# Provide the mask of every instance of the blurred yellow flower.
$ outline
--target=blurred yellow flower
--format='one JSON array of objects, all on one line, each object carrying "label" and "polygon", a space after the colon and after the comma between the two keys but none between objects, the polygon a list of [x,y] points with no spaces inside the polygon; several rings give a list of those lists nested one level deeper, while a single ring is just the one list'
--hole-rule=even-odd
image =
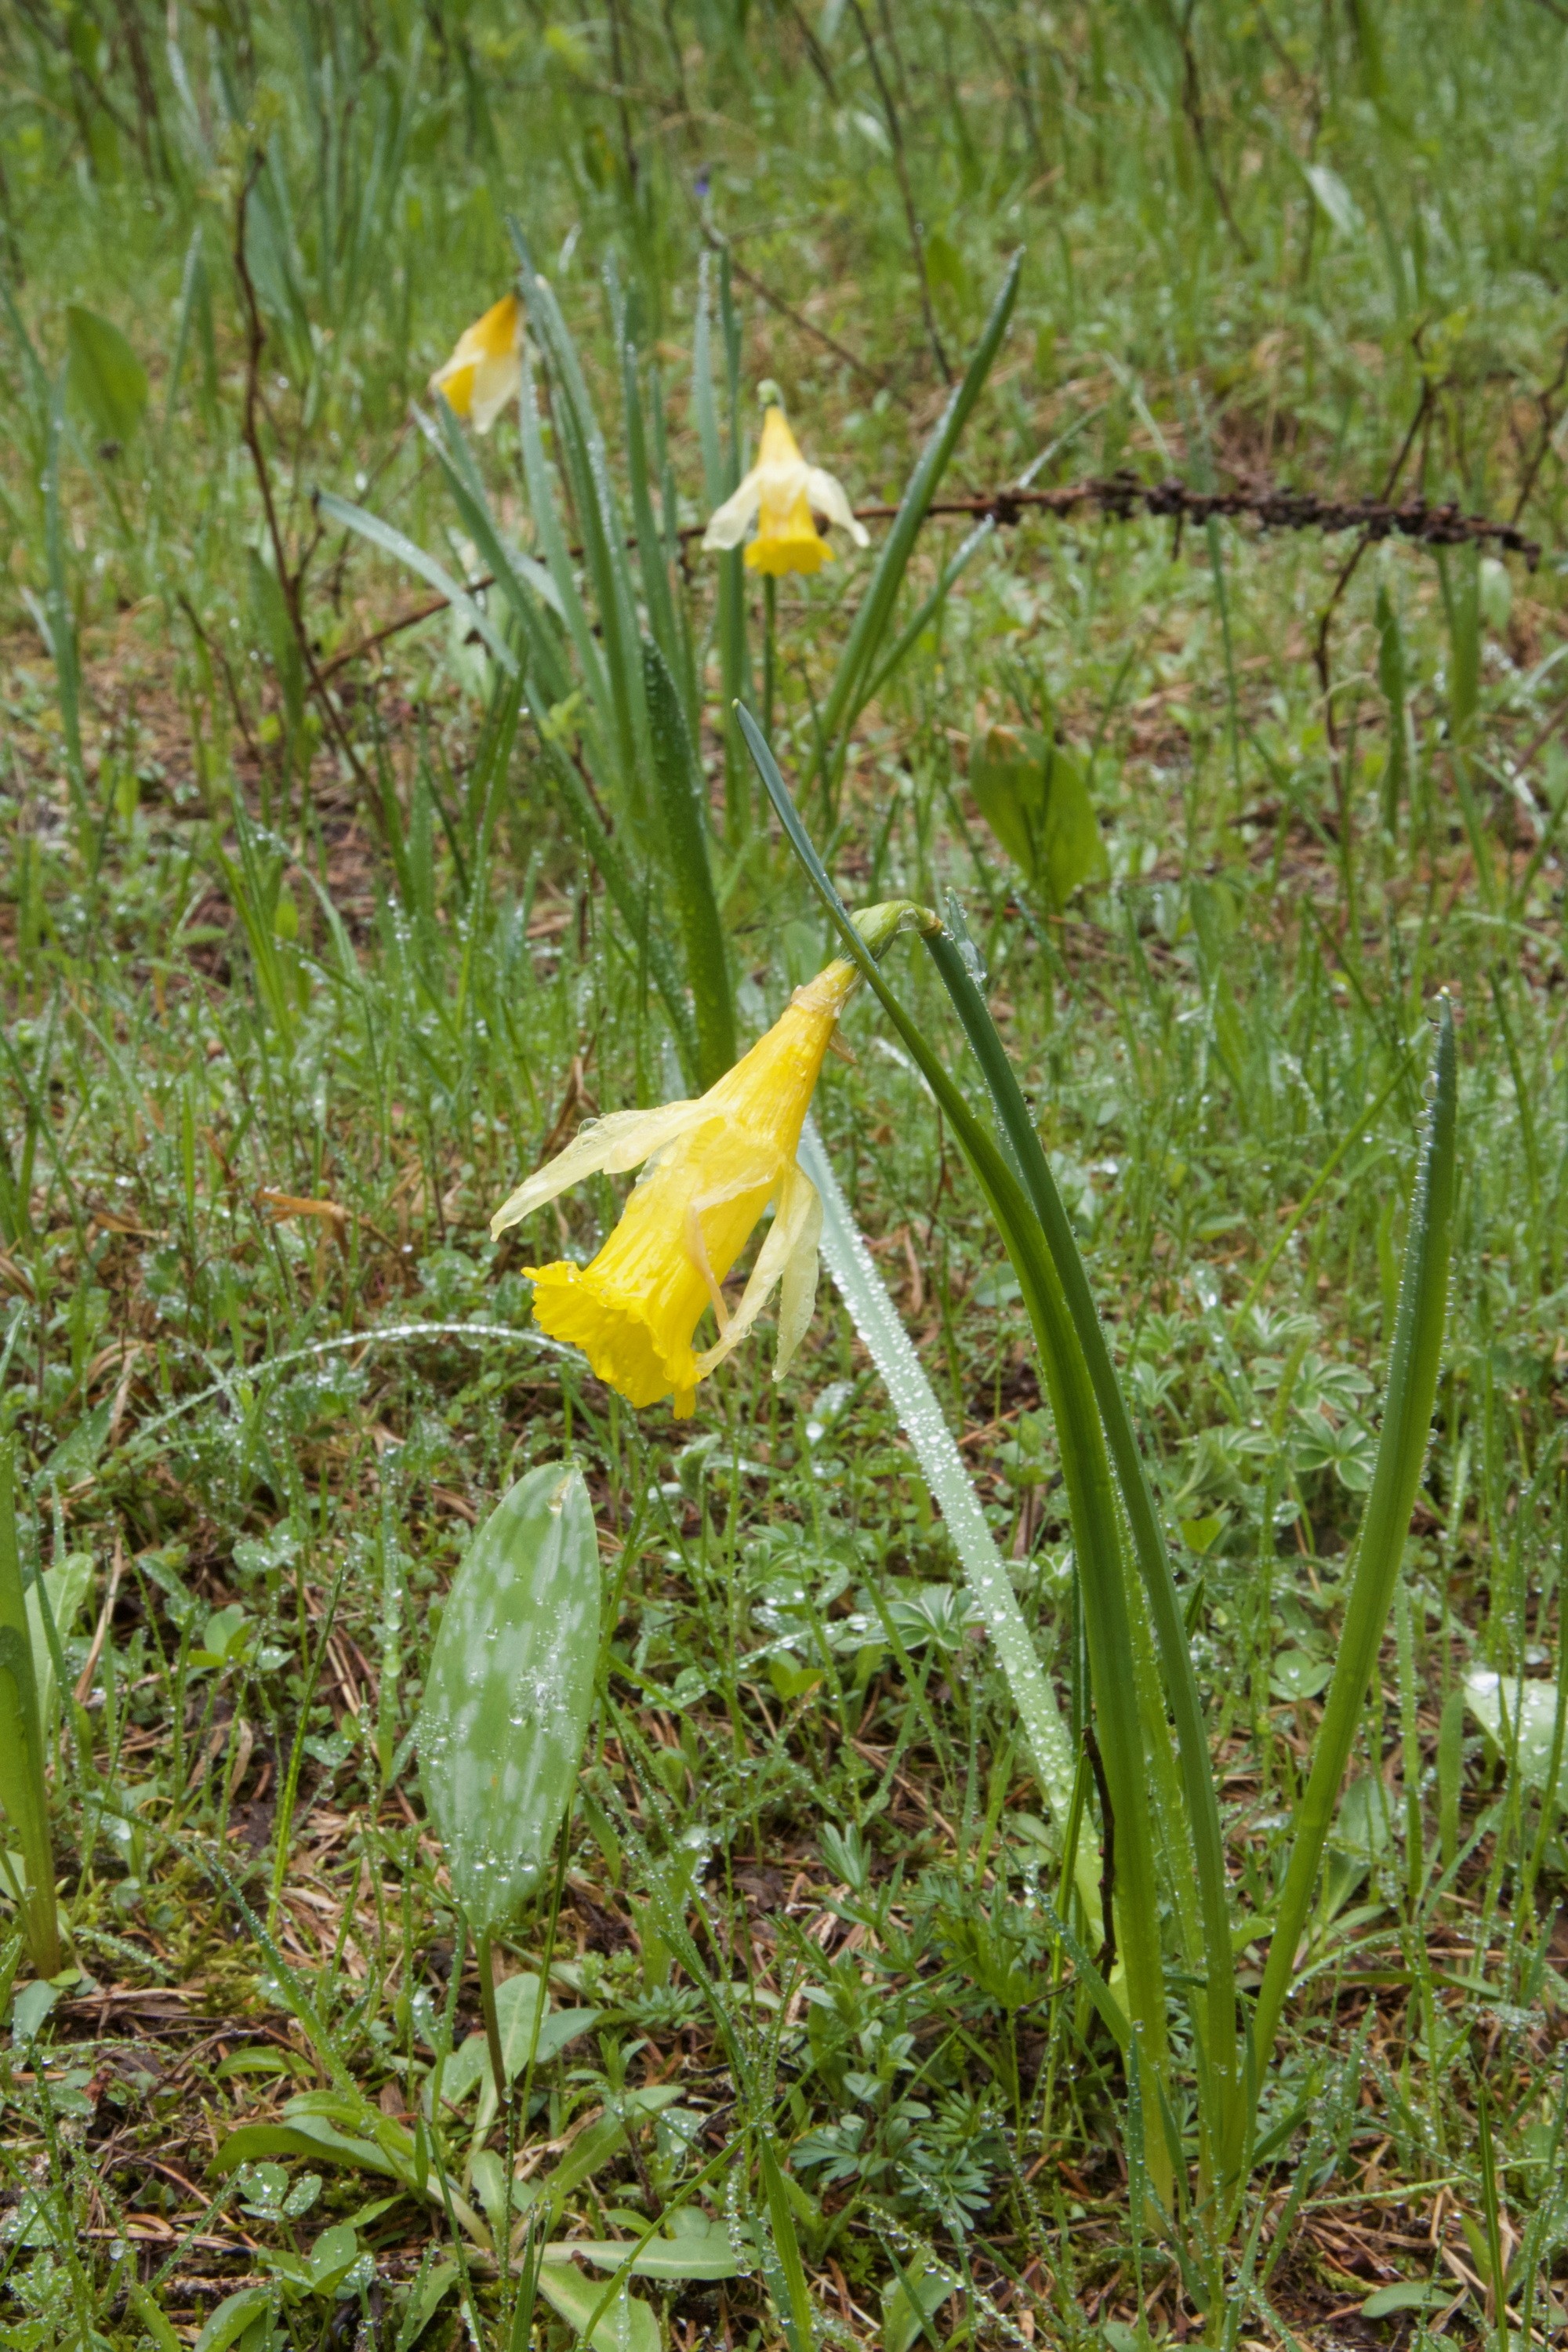
[{"label": "blurred yellow flower", "polygon": [[505,404],[517,395],[521,383],[522,318],[521,302],[515,292],[507,294],[462,334],[450,358],[430,379],[430,390],[441,392],[458,417],[469,418],[479,432],[487,434]]},{"label": "blurred yellow flower", "polygon": [[[515,1192],[491,1221],[495,1236],[592,1172],[619,1172],[650,1161],[608,1240],[586,1268],[565,1261],[525,1269],[532,1280],[535,1321],[546,1334],[581,1348],[597,1375],[638,1408],[672,1394],[678,1416],[692,1412],[696,1388],[745,1336],[776,1286],[781,1291],[774,1378],[782,1378],[809,1324],[815,1302],[822,1205],[815,1188],[795,1162],[801,1129],[836,1023],[859,975],[852,962],[837,960],[795,994],[780,1019],[714,1087],[698,1099],[614,1114],[592,1125]],[[731,1310],[721,1286],[771,1201],[776,1211],[738,1306]],[[692,1346],[697,1325],[710,1306],[720,1332],[716,1343],[700,1353]]]},{"label": "blurred yellow flower", "polygon": [[815,572],[833,553],[813,520],[815,511],[847,529],[858,545],[868,545],[868,535],[854,515],[842,486],[832,474],[806,464],[781,406],[774,404],[766,409],[758,460],[731,498],[713,513],[702,541],[707,551],[728,551],[739,545],[754,520],[757,531],[744,551],[747,567],[768,573]]}]

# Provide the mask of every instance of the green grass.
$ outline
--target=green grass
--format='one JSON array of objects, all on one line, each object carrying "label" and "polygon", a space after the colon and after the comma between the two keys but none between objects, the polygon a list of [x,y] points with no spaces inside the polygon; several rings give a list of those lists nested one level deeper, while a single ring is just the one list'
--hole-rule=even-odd
[{"label": "green grass", "polygon": [[[1547,0],[1420,9],[907,8],[616,1],[585,16],[529,8],[17,9],[0,20],[0,1436],[16,1443],[22,1563],[84,1601],[59,1629],[53,1834],[68,1971],[29,1991],[25,1959],[1,2069],[0,2342],[574,2342],[613,2274],[549,2264],[531,2314],[482,2252],[503,2162],[553,2180],[554,2238],[634,2242],[671,2209],[708,2223],[708,2276],[644,2277],[594,2334],[647,2351],[740,2342],[1502,2344],[1568,2326],[1562,2068],[1568,1860],[1541,1754],[1467,1706],[1466,1676],[1561,1684],[1563,1309],[1568,1297],[1560,740],[1568,30]],[[804,446],[863,502],[897,499],[1020,246],[1007,338],[949,471],[948,491],[1129,467],[1194,487],[1423,497],[1510,520],[1542,562],[1137,518],[1005,526],[855,722],[841,771],[816,731],[877,551],[778,594],[774,745],[852,905],[952,891],[987,969],[1122,1375],[1173,1550],[1237,1908],[1267,1918],[1343,1623],[1371,1474],[1438,993],[1450,992],[1460,1051],[1455,1253],[1434,1443],[1228,2244],[1204,2267],[1148,2216],[1151,2134],[1164,2130],[1088,1994],[1065,1823],[1038,1780],[962,1573],[891,1409],[826,1280],[811,1336],[784,1383],[753,1339],[701,1391],[689,1423],[635,1412],[529,1329],[537,1244],[586,1255],[616,1213],[605,1179],[496,1246],[489,1215],[584,1117],[685,1091],[658,960],[699,920],[657,877],[658,829],[609,805],[631,890],[605,893],[571,751],[591,720],[509,705],[496,664],[444,613],[340,659],[426,593],[335,520],[317,488],[371,511],[465,578],[477,554],[411,417],[458,333],[511,282],[513,214],[582,358],[622,519],[701,523],[759,383],[781,385]],[[523,1471],[570,1457],[592,1500],[607,1596],[605,1669],[563,1864],[496,1948],[592,2021],[516,2074],[524,2112],[494,2113],[479,1981],[427,1822],[410,1737],[441,1606],[473,1528]],[[848,1017],[816,1118],[973,1476],[1076,1747],[1092,1697],[1058,1439],[1026,1314],[947,1126],[874,1003]],[[712,884],[743,1045],[830,950],[724,717],[726,690],[762,698],[763,617],[691,540],[628,591],[669,656],[710,808]],[[1060,910],[1037,898],[966,782],[985,728],[1057,725],[1088,783],[1105,865]],[[1171,2127],[1192,2158],[1179,1824],[1152,1791],[1173,2038]],[[470,446],[500,530],[534,550],[515,415]],[[962,1034],[925,957],[889,961],[890,982],[979,1109]],[[359,2144],[343,2161],[274,2136],[300,2095]],[[247,314],[234,244],[245,189],[262,342],[247,444]],[[895,635],[967,527],[920,533]],[[638,356],[647,450],[626,444],[618,305]],[[1147,1624],[1134,1623],[1145,1726],[1163,1718]],[[1104,1826],[1092,1773],[1078,1794],[1087,1838]]]}]

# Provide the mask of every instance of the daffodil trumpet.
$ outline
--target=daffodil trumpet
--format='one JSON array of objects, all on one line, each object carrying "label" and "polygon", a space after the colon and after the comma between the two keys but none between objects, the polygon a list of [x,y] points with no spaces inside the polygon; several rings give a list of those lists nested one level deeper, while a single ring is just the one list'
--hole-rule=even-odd
[{"label": "daffodil trumpet", "polygon": [[[779,1301],[774,1380],[782,1380],[809,1325],[815,1306],[822,1208],[816,1190],[795,1162],[800,1135],[827,1048],[860,974],[855,962],[837,958],[795,994],[778,1020],[712,1088],[699,1098],[610,1115],[584,1128],[566,1149],[520,1185],[491,1220],[495,1238],[587,1176],[646,1168],[612,1234],[587,1266],[563,1260],[524,1269],[532,1281],[534,1320],[547,1335],[581,1348],[596,1375],[639,1409],[670,1396],[679,1417],[693,1412],[696,1388],[746,1337],[776,1288]],[[879,954],[908,922],[935,920],[904,900],[866,909],[854,919],[872,954]],[[738,1303],[731,1306],[722,1286],[770,1204],[774,1213]],[[719,1336],[702,1350],[694,1345],[699,1324],[710,1308]]]},{"label": "daffodil trumpet", "polygon": [[724,551],[741,545],[754,522],[756,531],[743,549],[746,567],[775,578],[786,573],[813,573],[832,558],[832,550],[813,519],[818,514],[847,530],[858,546],[867,546],[869,537],[854,514],[843,487],[832,474],[805,462],[782,406],[775,402],[766,408],[758,458],[731,496],[711,516],[702,541],[705,551]]},{"label": "daffodil trumpet", "polygon": [[486,435],[507,403],[517,396],[521,382],[522,314],[519,295],[510,291],[463,332],[448,360],[429,378],[431,391],[441,393],[456,415],[470,421],[477,431]]}]

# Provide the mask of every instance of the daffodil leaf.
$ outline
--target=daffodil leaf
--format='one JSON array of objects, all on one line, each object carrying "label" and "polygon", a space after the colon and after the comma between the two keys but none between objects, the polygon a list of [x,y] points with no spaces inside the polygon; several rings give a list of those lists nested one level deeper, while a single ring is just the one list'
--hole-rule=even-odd
[{"label": "daffodil leaf", "polygon": [[556,1464],[539,1466],[516,1484],[476,1535],[454,1581],[434,1648],[417,1731],[422,1785],[446,1852],[453,1889],[475,1933],[487,1933],[509,1920],[542,1877],[574,1789],[592,1701],[599,1641],[600,1575],[595,1528],[581,1473]]},{"label": "daffodil leaf", "polygon": [[519,666],[512,648],[470,594],[433,558],[406,535],[363,509],[325,489],[315,492],[315,503],[320,512],[359,535],[417,573],[442,595],[466,626],[480,637],[489,651],[508,677],[515,675]]},{"label": "daffodil leaf", "polygon": [[1016,298],[1023,256],[1014,257],[967,368],[909,479],[900,507],[851,628],[816,729],[823,759],[847,721],[858,685],[881,645],[925,513],[984,385],[1005,333]]},{"label": "daffodil leaf", "polygon": [[716,1083],[736,1059],[736,1045],[727,943],[712,882],[700,772],[675,682],[657,643],[645,637],[642,646],[644,687],[649,716],[664,852],[674,885],[693,1003],[700,1055],[699,1080],[703,1089]]}]

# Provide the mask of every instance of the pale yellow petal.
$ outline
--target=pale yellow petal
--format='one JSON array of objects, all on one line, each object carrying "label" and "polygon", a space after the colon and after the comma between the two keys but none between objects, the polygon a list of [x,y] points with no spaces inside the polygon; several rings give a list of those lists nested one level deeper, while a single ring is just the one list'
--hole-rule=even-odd
[{"label": "pale yellow petal", "polygon": [[492,1239],[564,1191],[591,1174],[625,1172],[647,1160],[679,1136],[714,1115],[701,1098],[674,1102],[656,1108],[621,1111],[584,1126],[571,1144],[518,1187],[491,1219]]},{"label": "pale yellow petal", "polygon": [[[761,1246],[740,1303],[716,1345],[697,1358],[698,1378],[705,1378],[747,1335],[776,1286],[787,1276],[799,1254],[803,1233],[809,1227],[814,1261],[821,1218],[820,1202],[815,1189],[793,1161],[781,1166],[776,1213]],[[798,1316],[800,1275],[796,1265],[793,1305]],[[790,1345],[792,1354],[805,1326],[800,1324]]]},{"label": "pale yellow petal", "polygon": [[458,416],[473,418],[479,431],[488,431],[507,399],[515,394],[520,378],[520,355],[522,339],[522,316],[520,299],[513,291],[504,296],[462,333],[450,357],[430,378],[430,389],[440,392]]},{"label": "pale yellow petal", "polygon": [[521,362],[517,349],[480,361],[474,373],[469,399],[469,414],[474,429],[481,435],[489,432],[502,411],[517,398],[521,380]]},{"label": "pale yellow petal", "polygon": [[706,551],[721,551],[731,550],[741,543],[758,512],[761,492],[759,468],[753,467],[745,477],[734,493],[715,510],[707,526],[702,543]]},{"label": "pale yellow petal", "polygon": [[810,1179],[796,1166],[790,1172],[790,1192],[782,1195],[774,1223],[788,1223],[792,1233],[790,1247],[782,1273],[773,1380],[782,1381],[810,1325],[815,1308],[819,1266],[819,1248],[823,1217],[821,1199]]},{"label": "pale yellow petal", "polygon": [[853,512],[847,494],[836,477],[819,467],[807,469],[806,487],[807,498],[813,511],[845,529],[857,544],[863,547],[868,544],[868,534]]}]

